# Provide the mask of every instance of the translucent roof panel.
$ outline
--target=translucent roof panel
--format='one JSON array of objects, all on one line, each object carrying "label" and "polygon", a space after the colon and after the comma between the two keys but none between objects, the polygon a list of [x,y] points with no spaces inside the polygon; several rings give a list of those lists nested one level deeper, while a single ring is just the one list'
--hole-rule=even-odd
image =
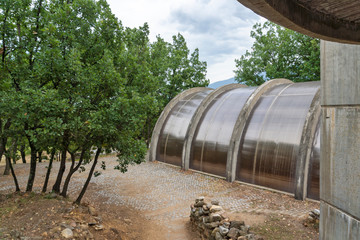
[{"label": "translucent roof panel", "polygon": [[204,91],[190,94],[183,99],[178,102],[171,110],[163,126],[159,136],[159,142],[158,140],[156,159],[163,162],[181,166],[182,151],[185,137],[191,119],[204,98],[213,90],[206,90]]},{"label": "translucent roof panel", "polygon": [[312,101],[320,86],[319,82],[305,82],[307,83],[285,84],[276,86],[270,90],[261,97],[250,115],[241,140],[242,143],[239,150],[237,165],[237,179],[246,182],[292,193],[294,192],[294,183],[296,167],[296,163],[299,151],[299,147],[305,121]]},{"label": "translucent roof panel", "polygon": [[190,168],[201,171],[225,177],[226,172],[227,154],[230,141],[236,121],[241,111],[249,96],[253,93],[256,88],[252,87],[246,88],[241,87],[229,90],[216,97],[205,111],[197,127],[192,144],[190,162]]},{"label": "translucent roof panel", "polygon": [[320,198],[319,194],[320,192],[320,140],[320,121],[317,127],[317,131],[315,136],[310,159],[309,173],[308,182],[308,186],[307,197],[313,199],[319,200]]}]

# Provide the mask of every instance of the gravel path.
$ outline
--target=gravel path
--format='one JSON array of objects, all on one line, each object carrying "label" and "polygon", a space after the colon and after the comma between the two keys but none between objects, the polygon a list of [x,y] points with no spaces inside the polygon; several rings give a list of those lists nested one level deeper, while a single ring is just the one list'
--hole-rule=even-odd
[{"label": "gravel path", "polygon": [[[168,226],[170,232],[174,229],[178,229],[178,223],[187,221],[189,216],[189,206],[197,196],[204,196],[208,199],[216,199],[230,213],[249,212],[247,213],[281,214],[297,218],[306,216],[309,211],[319,207],[319,203],[307,201],[297,201],[290,196],[256,188],[238,183],[229,183],[223,180],[191,171],[185,172],[176,167],[156,162],[148,162],[138,165],[130,166],[127,173],[123,174],[113,169],[115,162],[115,156],[101,157],[100,161],[106,162],[107,167],[105,171],[98,169],[102,174],[92,179],[89,189],[96,190],[84,196],[84,201],[92,201],[99,202],[104,205],[115,206],[126,206],[140,211],[144,218]],[[87,176],[87,172],[75,174],[69,189],[70,197],[75,198],[80,190]],[[28,164],[16,164],[15,169],[21,187],[23,191],[27,180]],[[0,193],[13,192],[14,188],[11,176],[0,175]],[[40,192],[45,175],[47,163],[39,163],[34,190]],[[59,163],[55,162],[49,187],[54,183],[54,176],[58,169]],[[4,167],[0,166],[0,173]]]}]

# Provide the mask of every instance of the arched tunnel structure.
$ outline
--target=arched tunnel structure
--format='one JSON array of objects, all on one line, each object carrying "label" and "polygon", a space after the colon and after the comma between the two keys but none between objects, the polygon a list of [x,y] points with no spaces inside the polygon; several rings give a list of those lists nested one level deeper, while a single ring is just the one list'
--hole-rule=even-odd
[{"label": "arched tunnel structure", "polygon": [[285,79],[273,79],[258,87],[249,87],[239,84],[232,84],[223,86],[214,90],[209,88],[195,88],[185,91],[174,98],[166,107],[159,118],[153,132],[150,148],[150,161],[158,161],[179,166],[186,170],[190,169],[225,178],[229,181],[239,181],[294,194],[296,199],[319,199],[320,125],[320,82],[312,82],[294,83]]},{"label": "arched tunnel structure", "polygon": [[360,189],[359,185],[360,179],[360,89],[360,0],[355,0],[237,0],[242,4],[258,14],[280,25],[310,36],[322,39],[320,43],[321,102],[321,131],[320,204],[320,211],[319,238],[328,240],[349,239],[360,240]]}]

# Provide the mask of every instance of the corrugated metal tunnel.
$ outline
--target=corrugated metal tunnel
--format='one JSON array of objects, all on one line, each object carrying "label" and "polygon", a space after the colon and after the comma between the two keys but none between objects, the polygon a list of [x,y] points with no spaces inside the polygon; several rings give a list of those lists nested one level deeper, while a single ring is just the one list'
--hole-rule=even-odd
[{"label": "corrugated metal tunnel", "polygon": [[294,194],[295,198],[300,199],[310,198],[319,200],[319,171],[320,149],[319,127],[320,111],[320,82],[314,82],[294,83],[285,79],[276,79],[267,82],[258,87],[249,87],[239,84],[226,85],[215,90],[207,88],[195,88],[185,91],[177,96],[168,104],[159,118],[154,130],[150,147],[150,161],[155,160],[179,166],[186,170],[191,169],[225,178],[229,181],[235,180]]}]

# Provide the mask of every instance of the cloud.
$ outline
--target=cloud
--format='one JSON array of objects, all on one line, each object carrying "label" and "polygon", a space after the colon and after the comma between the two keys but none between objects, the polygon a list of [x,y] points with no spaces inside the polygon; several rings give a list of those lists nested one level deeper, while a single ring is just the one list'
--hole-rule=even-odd
[{"label": "cloud", "polygon": [[177,1],[155,0],[150,1],[142,0],[123,1],[107,0],[116,16],[121,20],[125,26],[137,27],[148,21],[150,28],[150,39],[155,40],[155,36],[159,34],[167,41],[172,41],[171,36],[181,33],[185,38],[190,49],[199,48],[201,60],[208,62],[208,77],[211,82],[226,79],[234,76],[235,65],[234,60],[244,54],[247,48],[249,50],[253,42],[249,35],[252,27],[257,21],[265,21],[250,10],[244,7],[235,0],[187,0]]},{"label": "cloud", "polygon": [[198,47],[202,58],[208,62],[208,75],[211,81],[222,80],[233,76],[235,68],[234,60],[244,54],[247,49],[250,49],[253,41],[250,37],[250,32],[253,26],[256,22],[261,21],[261,18],[248,9],[244,7],[236,1],[203,1],[200,0],[191,2],[191,5],[182,5],[175,9],[171,12],[169,25],[176,26],[186,38],[190,47]]}]

